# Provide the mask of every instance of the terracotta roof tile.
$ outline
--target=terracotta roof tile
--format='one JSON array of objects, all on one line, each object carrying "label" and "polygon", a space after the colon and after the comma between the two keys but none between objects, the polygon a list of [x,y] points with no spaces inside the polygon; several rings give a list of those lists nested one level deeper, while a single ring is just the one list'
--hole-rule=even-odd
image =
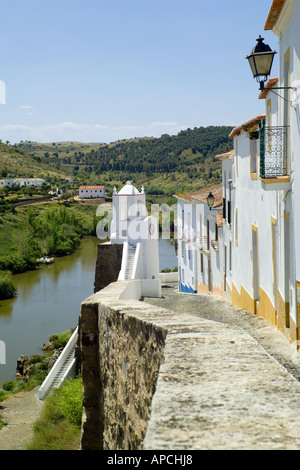
[{"label": "terracotta roof tile", "polygon": [[265,85],[265,88],[264,90],[260,92],[259,97],[259,99],[265,99],[269,92],[269,90],[267,89],[266,88],[269,88],[273,87],[278,81],[278,77],[273,77],[275,78],[269,78],[269,79]]},{"label": "terracotta roof tile", "polygon": [[220,203],[220,194],[222,194],[221,203],[222,205],[223,195],[223,189],[222,184],[221,184],[213,186],[209,187],[208,187],[194,192],[175,195],[176,198],[185,200],[186,201],[190,202],[196,199],[197,200],[201,201],[206,202],[206,199],[209,193],[212,192],[216,199],[215,198],[215,203],[213,207],[219,207]]},{"label": "terracotta roof tile", "polygon": [[207,196],[211,191],[215,198],[215,201],[213,207],[214,208],[220,207],[223,203],[223,186],[224,185],[220,184],[212,187],[205,188],[200,192],[198,192],[198,194],[192,196],[192,199],[195,199],[204,202],[206,202]]},{"label": "terracotta roof tile", "polygon": [[239,126],[235,127],[230,134],[229,137],[233,138],[243,130],[247,130],[259,122],[263,119],[264,119],[266,115],[264,114],[256,116],[256,117],[249,120]]},{"label": "terracotta roof tile", "polygon": [[217,223],[218,227],[222,227],[223,225],[223,211],[217,211]]},{"label": "terracotta roof tile", "polygon": [[226,159],[231,157],[232,155],[233,157],[234,151],[235,150],[232,150],[228,152],[223,154],[216,155],[215,158],[220,159]]},{"label": "terracotta roof tile", "polygon": [[80,186],[79,189],[81,190],[96,189],[104,189],[104,186]]}]

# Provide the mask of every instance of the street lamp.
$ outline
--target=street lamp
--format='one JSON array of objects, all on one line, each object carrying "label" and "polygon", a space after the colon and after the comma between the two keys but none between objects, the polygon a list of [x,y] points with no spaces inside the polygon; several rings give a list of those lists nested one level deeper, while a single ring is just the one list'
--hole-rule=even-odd
[{"label": "street lamp", "polygon": [[274,56],[277,52],[271,50],[270,46],[264,43],[264,37],[258,36],[257,43],[252,50],[250,55],[245,58],[249,61],[253,76],[260,84],[260,90],[263,91],[264,89],[264,84],[267,80],[270,74],[273,62]]},{"label": "street lamp", "polygon": [[207,197],[207,203],[209,207],[210,211],[211,210],[214,204],[215,199],[214,195],[210,192]]}]

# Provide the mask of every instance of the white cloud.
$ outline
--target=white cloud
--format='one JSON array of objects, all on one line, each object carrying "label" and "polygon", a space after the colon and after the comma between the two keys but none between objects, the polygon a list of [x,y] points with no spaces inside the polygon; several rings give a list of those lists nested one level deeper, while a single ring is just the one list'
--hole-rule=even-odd
[{"label": "white cloud", "polygon": [[33,109],[33,106],[27,105],[22,105],[18,107],[21,109]]},{"label": "white cloud", "polygon": [[82,142],[104,142],[108,143],[118,140],[139,137],[159,137],[165,133],[173,135],[190,126],[186,125],[180,125],[175,122],[153,122],[144,126],[140,125],[132,126],[112,126],[100,124],[90,124],[76,123],[68,121],[51,125],[33,126],[18,124],[8,124],[0,126],[0,138],[4,141],[8,140],[13,143],[17,143],[26,140],[40,142],[75,141]]}]

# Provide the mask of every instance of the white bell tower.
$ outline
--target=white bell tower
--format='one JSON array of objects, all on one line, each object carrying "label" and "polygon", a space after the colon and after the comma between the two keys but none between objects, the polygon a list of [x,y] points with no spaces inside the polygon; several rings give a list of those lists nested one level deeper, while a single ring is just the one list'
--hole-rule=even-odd
[{"label": "white bell tower", "polygon": [[161,283],[159,277],[159,253],[158,242],[159,238],[158,221],[156,218],[147,214],[145,191],[143,186],[140,193],[128,180],[127,184],[118,192],[114,187],[112,202],[112,216],[110,240],[111,244],[123,244],[122,264],[118,279],[124,281],[136,281],[135,287],[139,286],[141,295],[153,297],[161,297]]},{"label": "white bell tower", "polygon": [[111,226],[111,243],[123,243],[127,241],[132,244],[136,244],[140,238],[139,235],[139,230],[140,222],[144,220],[147,216],[146,201],[144,188],[143,186],[140,193],[128,180],[127,184],[118,192],[114,187],[112,202],[112,208],[113,214]]}]

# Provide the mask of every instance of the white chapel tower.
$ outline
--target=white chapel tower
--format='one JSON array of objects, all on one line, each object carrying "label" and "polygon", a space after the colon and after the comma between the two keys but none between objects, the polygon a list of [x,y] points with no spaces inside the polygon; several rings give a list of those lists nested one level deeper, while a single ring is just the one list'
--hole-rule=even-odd
[{"label": "white chapel tower", "polygon": [[160,297],[161,295],[161,284],[159,278],[159,256],[158,241],[159,237],[158,222],[156,218],[147,214],[145,190],[143,186],[140,193],[129,181],[118,193],[115,187],[114,189],[112,201],[112,218],[110,236],[110,244],[123,244],[122,264],[118,280],[140,280],[141,291],[142,295]]}]

